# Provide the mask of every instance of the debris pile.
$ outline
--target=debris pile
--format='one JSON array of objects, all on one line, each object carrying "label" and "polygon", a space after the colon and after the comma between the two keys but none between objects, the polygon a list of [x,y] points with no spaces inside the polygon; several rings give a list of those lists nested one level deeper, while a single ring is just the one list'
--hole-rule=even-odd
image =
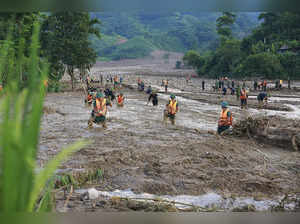
[{"label": "debris pile", "polygon": [[249,138],[254,138],[259,140],[265,143],[268,143],[274,145],[281,146],[285,148],[292,148],[297,151],[300,149],[300,122],[297,120],[290,120],[282,118],[277,116],[259,117],[253,117],[249,116],[244,120],[242,120],[235,124],[233,128],[233,135],[241,137],[245,136]]}]

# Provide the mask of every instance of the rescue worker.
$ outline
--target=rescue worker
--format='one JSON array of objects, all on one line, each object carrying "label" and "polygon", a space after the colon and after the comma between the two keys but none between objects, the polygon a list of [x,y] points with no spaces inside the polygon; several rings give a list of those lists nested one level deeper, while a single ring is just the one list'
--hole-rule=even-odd
[{"label": "rescue worker", "polygon": [[166,92],[167,94],[168,88],[168,80],[164,80],[165,93]]},{"label": "rescue worker", "polygon": [[279,89],[282,89],[283,84],[283,80],[280,80],[279,83]]},{"label": "rescue worker", "polygon": [[3,87],[1,83],[0,84],[0,97],[3,91]]},{"label": "rescue worker", "polygon": [[263,92],[260,92],[257,97],[258,102],[259,106],[260,107],[264,106],[267,102],[267,93]]},{"label": "rescue worker", "polygon": [[86,78],[86,81],[87,89],[89,89],[91,84],[91,78],[89,73]]},{"label": "rescue worker", "polygon": [[202,83],[202,89],[204,92],[205,88],[205,80],[203,80]]},{"label": "rescue worker", "polygon": [[87,105],[92,105],[93,100],[93,96],[92,92],[88,92],[88,94],[85,100],[85,103],[89,104]]},{"label": "rescue worker", "polygon": [[227,93],[227,88],[224,86],[222,90],[223,91],[223,95],[226,95]]},{"label": "rescue worker", "polygon": [[140,91],[144,91],[145,85],[143,81],[141,81],[140,87]]},{"label": "rescue worker", "polygon": [[106,122],[107,106],[107,102],[102,93],[97,93],[96,98],[94,102],[94,107],[92,112],[91,117],[88,122],[88,126],[90,129],[93,125],[93,123],[99,124],[103,124],[102,125],[105,130],[107,127]]},{"label": "rescue worker", "polygon": [[218,134],[220,134],[231,127],[229,126],[232,126],[232,114],[228,108],[228,103],[226,102],[222,102],[221,105],[222,109],[218,123],[218,131],[217,129]]},{"label": "rescue worker", "polygon": [[232,94],[234,97],[235,93],[235,88],[233,87],[230,88],[231,92],[231,96]]},{"label": "rescue worker", "polygon": [[114,101],[115,97],[113,90],[111,88],[107,87],[104,92],[105,93],[105,97],[112,101]]},{"label": "rescue worker", "polygon": [[156,92],[154,90],[149,96],[147,106],[152,98],[152,102],[153,106],[157,106],[158,104],[158,96]]},{"label": "rescue worker", "polygon": [[150,86],[149,85],[146,91],[147,94],[151,94],[152,92],[152,87]]},{"label": "rescue worker", "polygon": [[248,96],[245,88],[242,88],[240,96],[241,104],[241,109],[246,108],[247,104],[247,100]]},{"label": "rescue worker", "polygon": [[114,76],[114,88],[116,88],[118,84],[118,77],[116,76]]},{"label": "rescue worker", "polygon": [[258,83],[256,79],[254,82],[254,90],[256,91],[258,87]]},{"label": "rescue worker", "polygon": [[265,79],[263,82],[263,91],[265,91],[266,93],[267,89],[267,81]]},{"label": "rescue worker", "polygon": [[178,112],[179,106],[178,108],[178,103],[174,94],[171,94],[170,99],[168,103],[167,105],[166,103],[166,108],[164,112],[164,120],[166,123],[167,119],[170,119],[172,125],[175,125],[175,121],[176,113]]},{"label": "rescue worker", "polygon": [[117,104],[119,107],[123,107],[124,105],[124,101],[125,97],[124,97],[123,93],[120,93],[117,97]]}]

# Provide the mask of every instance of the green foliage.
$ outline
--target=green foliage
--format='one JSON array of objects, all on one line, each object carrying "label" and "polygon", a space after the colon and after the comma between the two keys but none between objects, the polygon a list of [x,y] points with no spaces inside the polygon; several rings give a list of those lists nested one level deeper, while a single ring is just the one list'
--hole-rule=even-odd
[{"label": "green foliage", "polygon": [[236,15],[230,12],[223,12],[223,15],[218,18],[217,21],[217,30],[218,34],[224,37],[228,38],[232,38],[232,32],[231,28],[234,23],[235,23]]},{"label": "green foliage", "polygon": [[295,79],[300,79],[300,56],[294,53],[290,52],[285,52],[287,53],[281,54],[279,56],[280,64],[281,64],[285,72],[285,76]]},{"label": "green foliage", "polygon": [[152,44],[152,43],[146,40],[143,37],[139,36],[134,38],[133,38],[118,46],[114,46],[110,48],[104,49],[106,50],[102,53],[109,54],[111,59],[114,60],[126,59],[126,58],[130,59],[135,58],[141,58],[146,56],[150,54],[155,48]]},{"label": "green foliage", "polygon": [[94,35],[95,37],[100,38],[99,29],[95,25],[101,24],[97,18],[91,19],[89,13],[83,12],[59,12],[49,15],[44,23],[42,37],[45,54],[51,64],[51,74],[50,78],[54,80],[59,81],[65,71],[65,65],[68,73],[70,75],[73,89],[75,80],[74,73],[74,69],[79,69],[81,77],[91,68],[91,66],[96,62],[97,54],[91,46],[90,35]]},{"label": "green foliage", "polygon": [[[189,59],[190,63],[194,64],[197,70],[199,75],[208,75],[215,78],[223,75],[240,77],[251,76],[257,76],[269,78],[299,78],[300,70],[300,55],[299,51],[300,43],[299,39],[300,29],[300,25],[299,21],[300,17],[300,12],[286,12],[268,13],[261,13],[259,17],[263,22],[256,28],[252,31],[251,35],[244,37],[242,41],[235,39],[231,33],[237,22],[232,24],[235,20],[235,16],[231,14],[225,13],[217,19],[217,26],[220,37],[220,43],[215,50],[207,54],[202,54],[202,58],[194,57],[194,61]],[[281,53],[280,48],[287,45],[287,52]],[[205,63],[201,67],[196,63],[203,63],[203,58]]]},{"label": "green foliage", "polygon": [[[6,84],[4,90],[4,94],[0,101],[0,143],[1,153],[0,188],[0,210],[3,212],[9,212],[34,211],[38,201],[46,186],[46,192],[40,203],[36,210],[45,211],[51,209],[49,193],[51,188],[51,184],[47,186],[47,182],[57,168],[59,164],[73,152],[84,146],[85,142],[79,142],[65,150],[63,150],[53,159],[49,162],[43,170],[36,174],[36,163],[40,128],[40,124],[43,108],[43,101],[45,93],[45,89],[43,82],[46,78],[48,70],[48,65],[41,60],[39,52],[40,47],[39,42],[39,21],[33,23],[31,42],[29,46],[25,45],[20,49],[17,48],[21,46],[14,41],[11,32],[12,28],[8,28],[8,35],[1,49],[0,54],[1,58],[0,65],[0,74],[6,69]],[[21,77],[18,68],[22,68],[26,63],[29,73],[28,72],[25,88],[20,88]],[[27,61],[20,61],[16,59],[15,54],[8,53],[15,51],[11,49],[16,49],[20,58],[28,57]],[[28,48],[28,52],[24,51]]]},{"label": "green foliage", "polygon": [[202,68],[200,67],[204,65],[204,60],[200,55],[198,52],[191,50],[189,51],[184,55],[183,59],[184,63],[188,65],[193,67],[194,68],[199,68],[197,69]]},{"label": "green foliage", "polygon": [[[156,49],[179,52],[185,52],[192,49],[198,51],[209,50],[214,50],[218,44],[218,38],[216,30],[216,25],[214,22],[220,13],[163,13],[159,12],[157,13],[92,13],[92,16],[98,18],[102,21],[101,28],[103,38],[99,41],[92,37],[93,47],[101,58],[116,59],[127,58],[125,54],[118,58],[115,52],[119,52],[124,53],[121,49],[123,44],[120,44],[120,40],[131,40],[143,36],[146,46],[140,45],[135,48],[136,54],[132,50],[128,58],[138,58],[145,54],[149,55],[150,52]],[[232,35],[240,38],[250,33],[250,31],[257,23],[256,14],[241,14],[236,17],[237,24],[232,27]],[[148,44],[152,44],[151,51],[148,50]]]},{"label": "green foliage", "polygon": [[238,72],[246,76],[263,77],[270,79],[280,77],[282,77],[283,73],[283,67],[282,67],[278,56],[272,53],[266,52],[262,52],[264,53],[260,53],[248,56],[242,64]]}]

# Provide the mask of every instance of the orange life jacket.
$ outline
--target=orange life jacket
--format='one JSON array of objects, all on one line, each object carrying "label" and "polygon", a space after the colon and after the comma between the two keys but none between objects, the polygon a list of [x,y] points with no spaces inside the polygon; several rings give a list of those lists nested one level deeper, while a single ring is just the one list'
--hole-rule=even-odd
[{"label": "orange life jacket", "polygon": [[247,95],[246,90],[242,90],[241,93],[240,99],[247,99]]},{"label": "orange life jacket", "polygon": [[227,126],[231,126],[232,124],[232,115],[230,112],[230,116],[228,119],[228,115],[229,109],[225,109],[227,110],[222,110],[220,115],[219,124],[222,125]]},{"label": "orange life jacket", "polygon": [[121,104],[123,103],[124,99],[124,97],[119,95],[118,98],[118,103]]},{"label": "orange life jacket", "polygon": [[267,86],[267,82],[265,81],[263,81],[263,86]]},{"label": "orange life jacket", "polygon": [[176,100],[172,101],[174,100],[170,100],[168,107],[169,105],[169,113],[173,115],[175,115],[177,112],[177,101]]},{"label": "orange life jacket", "polygon": [[101,103],[99,99],[96,99],[96,104],[95,111],[97,116],[101,116],[101,115],[105,116],[107,111],[106,103],[106,99],[104,98]]},{"label": "orange life jacket", "polygon": [[94,97],[90,94],[88,94],[87,99],[88,102],[91,102],[93,98]]}]

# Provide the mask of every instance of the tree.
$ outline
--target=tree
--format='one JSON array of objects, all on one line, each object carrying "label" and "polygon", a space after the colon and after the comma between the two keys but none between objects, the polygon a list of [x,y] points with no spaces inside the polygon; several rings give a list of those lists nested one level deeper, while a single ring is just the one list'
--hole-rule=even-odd
[{"label": "tree", "polygon": [[44,33],[43,38],[46,55],[51,63],[51,70],[54,78],[59,80],[66,70],[71,79],[72,89],[74,89],[75,77],[74,70],[79,68],[81,78],[92,66],[95,63],[97,55],[91,45],[89,38],[91,34],[95,35],[100,39],[100,34],[99,29],[94,26],[100,23],[98,19],[91,19],[89,13],[83,12],[58,12],[49,16],[43,30]]},{"label": "tree", "polygon": [[242,64],[240,68],[240,74],[238,75],[249,76],[263,76],[270,79],[277,77],[282,77],[283,73],[283,68],[277,55],[267,52],[262,52],[264,53],[260,53],[248,56]]},{"label": "tree", "polygon": [[[33,31],[33,27],[35,23],[42,23],[44,19],[44,15],[40,13],[0,13],[0,45],[2,50],[4,50],[6,54],[3,58],[7,56],[11,59],[6,61],[2,64],[3,68],[0,77],[0,82],[4,85],[9,82],[8,77],[9,79],[8,73],[14,74],[14,79],[19,81],[18,84],[19,89],[21,89],[28,85],[30,63],[28,63],[28,59],[31,51],[30,45],[32,40],[31,39]],[[41,56],[40,62],[44,59]],[[9,41],[5,41],[5,39],[9,39]],[[40,66],[40,63],[39,64],[36,66]],[[20,63],[15,63],[17,61]]]},{"label": "tree", "polygon": [[217,30],[218,34],[222,37],[228,38],[232,38],[232,33],[231,28],[235,21],[236,17],[236,15],[230,12],[223,12],[222,17],[221,15],[218,19],[217,17]]},{"label": "tree", "polygon": [[191,50],[189,51],[185,54],[183,58],[184,64],[186,64],[193,67],[194,69],[197,68],[197,69],[202,68],[200,67],[204,65],[204,60],[200,55],[199,53],[193,50]]},{"label": "tree", "polygon": [[285,76],[292,78],[296,78],[299,79],[300,77],[300,56],[296,54],[291,52],[289,52],[279,55],[279,59],[282,66],[285,72]]}]

